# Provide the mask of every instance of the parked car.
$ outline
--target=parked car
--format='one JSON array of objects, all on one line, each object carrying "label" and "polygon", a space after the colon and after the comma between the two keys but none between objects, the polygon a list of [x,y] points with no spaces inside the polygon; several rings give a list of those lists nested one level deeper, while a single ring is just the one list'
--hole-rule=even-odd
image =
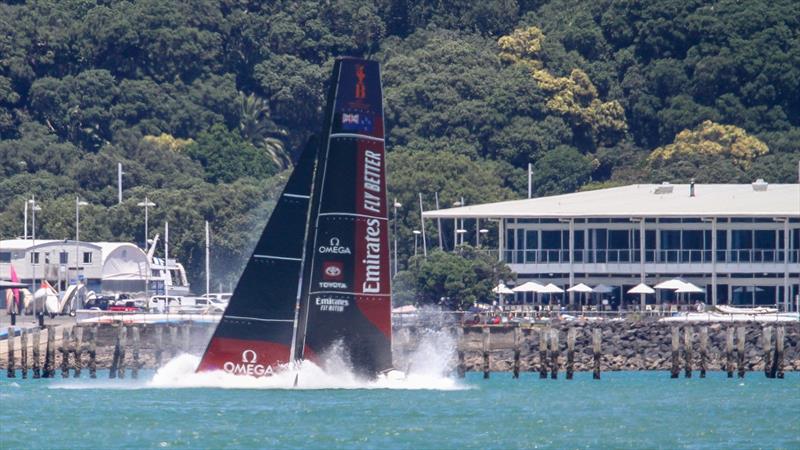
[{"label": "parked car", "polygon": [[151,297],[149,303],[151,311],[152,310],[163,313],[170,312],[178,312],[184,301],[184,297],[180,296],[174,296],[156,295]]}]

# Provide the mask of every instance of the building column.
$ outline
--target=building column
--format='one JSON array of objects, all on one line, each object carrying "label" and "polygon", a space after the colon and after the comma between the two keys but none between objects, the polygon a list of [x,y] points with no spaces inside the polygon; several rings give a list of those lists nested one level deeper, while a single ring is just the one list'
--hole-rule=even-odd
[{"label": "building column", "polygon": [[[570,218],[569,225],[569,287],[572,287],[574,284],[574,218]],[[574,292],[569,291],[569,304],[574,307]]]},{"label": "building column", "polygon": [[788,217],[784,219],[784,245],[783,249],[784,253],[784,311],[789,311],[790,300],[789,267],[790,236],[789,219]]},{"label": "building column", "polygon": [[498,223],[498,261],[505,262],[503,257],[505,242],[505,219],[501,218]]},{"label": "building column", "polygon": [[[645,283],[646,278],[645,267],[646,252],[645,249],[646,240],[645,237],[645,223],[646,219],[643,216],[639,223],[640,241],[639,243],[640,247],[640,283]],[[646,294],[642,293],[640,296],[640,311],[644,311],[646,306]]]},{"label": "building column", "polygon": [[713,217],[711,221],[712,233],[711,248],[712,246],[712,257],[711,261],[712,265],[711,281],[712,289],[712,303],[715,307],[718,303],[717,284],[717,218]]}]

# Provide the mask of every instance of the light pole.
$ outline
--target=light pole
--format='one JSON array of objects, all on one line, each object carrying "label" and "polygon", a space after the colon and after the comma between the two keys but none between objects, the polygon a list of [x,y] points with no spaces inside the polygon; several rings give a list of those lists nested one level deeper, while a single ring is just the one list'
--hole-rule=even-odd
[{"label": "light pole", "polygon": [[[79,212],[81,206],[87,206],[88,202],[80,200],[79,196],[76,196],[75,208],[76,214],[75,242],[75,274],[76,288],[77,288],[79,277],[79,248],[80,230],[79,225],[80,217]],[[75,303],[75,310],[79,309],[82,305],[80,305],[81,296],[79,294]]]},{"label": "light pole", "polygon": [[463,247],[463,237],[466,232],[466,230],[462,228],[458,228],[460,229],[456,230],[456,234],[461,237],[458,239],[459,243],[460,246]]},{"label": "light pole", "polygon": [[484,235],[488,234],[489,230],[484,228],[483,229],[479,229],[478,233],[476,236],[476,247],[479,248],[480,248],[480,235]]},{"label": "light pole", "polygon": [[402,207],[402,204],[398,202],[395,197],[393,205],[394,219],[393,236],[394,240],[393,245],[394,269],[393,276],[396,276],[398,269],[397,244],[397,210]]},{"label": "light pole", "polygon": [[414,256],[416,257],[418,254],[418,239],[421,234],[421,231],[417,230],[413,230],[414,238]]},{"label": "light pole", "polygon": [[144,249],[146,253],[148,250],[148,246],[149,242],[148,241],[149,237],[148,232],[149,232],[148,228],[149,220],[148,212],[148,208],[157,206],[156,204],[150,201],[146,195],[144,202],[137,203],[137,206],[144,208],[145,216],[145,222]]},{"label": "light pole", "polygon": [[[36,266],[38,263],[39,256],[35,249],[36,230],[35,225],[35,214],[37,210],[41,211],[41,208],[36,203],[34,194],[28,202],[31,206],[32,218],[32,240],[31,253],[32,275],[32,293],[34,297],[33,308],[34,317],[38,317],[38,310],[35,296],[36,290]],[[40,326],[43,326],[43,315],[40,319]]]},{"label": "light pole", "polygon": [[[455,252],[458,245],[458,220],[455,216],[454,219],[454,244],[453,251]],[[453,202],[452,206],[454,207],[458,207],[462,206],[462,202],[458,201],[454,202]]]}]

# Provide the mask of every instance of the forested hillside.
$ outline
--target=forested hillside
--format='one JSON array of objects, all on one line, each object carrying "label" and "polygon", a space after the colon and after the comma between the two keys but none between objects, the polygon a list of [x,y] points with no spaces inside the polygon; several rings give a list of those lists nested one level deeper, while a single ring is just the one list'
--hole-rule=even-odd
[{"label": "forested hillside", "polygon": [[[202,223],[210,219],[215,238],[213,270],[222,277],[235,276],[295,158],[320,125],[325,88],[335,55],[364,56],[382,61],[386,109],[390,196],[399,200],[401,261],[415,249],[411,230],[419,227],[417,194],[422,191],[429,209],[436,191],[443,206],[464,198],[468,204],[520,197],[527,190],[525,168],[533,162],[536,196],[632,182],[748,182],[761,177],[770,182],[796,182],[800,144],[800,2],[792,0],[708,1],[447,0],[443,1],[366,0],[296,1],[200,0],[172,1],[42,0],[7,2],[0,6],[0,231],[3,239],[23,234],[23,202],[34,194],[43,209],[37,215],[37,236],[56,239],[73,237],[75,195],[89,201],[81,221],[82,239],[144,241],[143,212],[135,205],[147,196],[159,205],[151,211],[151,231],[170,221],[171,246],[197,282],[202,278]],[[116,205],[116,163],[124,167],[124,202]]]}]

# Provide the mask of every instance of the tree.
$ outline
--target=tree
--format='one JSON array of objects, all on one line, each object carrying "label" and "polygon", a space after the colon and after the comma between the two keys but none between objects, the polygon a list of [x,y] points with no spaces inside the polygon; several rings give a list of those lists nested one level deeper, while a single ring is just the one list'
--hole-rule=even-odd
[{"label": "tree", "polygon": [[748,135],[746,131],[735,126],[718,124],[711,121],[705,121],[692,130],[684,130],[677,134],[673,143],[653,150],[647,161],[653,166],[658,166],[695,155],[706,155],[729,159],[737,166],[743,169],[748,169],[756,158],[767,153],[769,149],[762,141],[755,137]]},{"label": "tree", "polygon": [[592,165],[590,160],[575,149],[567,146],[561,146],[544,155],[533,167],[532,183],[534,192],[538,196],[551,195],[572,192],[577,190],[588,181],[592,170]]},{"label": "tree", "polygon": [[253,177],[259,179],[267,178],[276,172],[276,167],[267,156],[241,137],[238,132],[231,132],[222,125],[218,124],[213,126],[207,131],[200,133],[195,142],[186,147],[186,154],[199,162],[204,167],[207,180],[212,183],[223,182],[231,182],[243,177]]},{"label": "tree", "polygon": [[514,280],[516,276],[505,263],[498,261],[494,254],[476,250],[469,246],[463,246],[455,253],[451,253],[434,250],[425,257],[420,256],[412,258],[409,269],[415,282],[415,295],[419,303],[428,304],[439,304],[454,309],[458,307],[466,308],[478,302],[491,302],[494,296],[491,289],[501,280]]}]

